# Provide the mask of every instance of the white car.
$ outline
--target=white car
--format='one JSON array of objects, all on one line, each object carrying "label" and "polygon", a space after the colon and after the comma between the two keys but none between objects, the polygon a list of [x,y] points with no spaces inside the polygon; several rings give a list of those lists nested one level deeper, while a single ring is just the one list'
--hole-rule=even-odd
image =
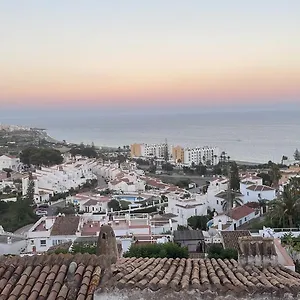
[{"label": "white car", "polygon": [[36,213],[36,215],[41,216],[47,216],[48,212],[47,214],[47,211],[42,210],[38,210],[34,213]]}]

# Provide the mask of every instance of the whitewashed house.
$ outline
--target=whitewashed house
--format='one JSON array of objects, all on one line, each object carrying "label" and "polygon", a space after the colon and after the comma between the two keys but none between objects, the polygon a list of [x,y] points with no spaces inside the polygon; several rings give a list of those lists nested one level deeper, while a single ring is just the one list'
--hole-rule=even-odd
[{"label": "whitewashed house", "polygon": [[[32,178],[34,182],[34,187],[35,201],[38,202],[48,201],[50,197],[54,194],[59,193],[63,193],[67,192],[72,188],[74,189],[79,187],[85,183],[89,180],[92,180],[98,178],[93,173],[91,164],[91,160],[83,160],[73,163],[68,163],[47,168],[42,168],[32,173]],[[29,175],[22,179],[22,183],[23,195],[26,195],[30,180]]]},{"label": "whitewashed house", "polygon": [[276,190],[273,188],[265,185],[255,184],[254,185],[252,181],[243,181],[245,182],[240,182],[240,192],[241,192],[243,196],[241,197],[243,201],[244,205],[245,204],[249,202],[258,202],[261,200],[274,200],[276,197]]},{"label": "whitewashed house", "polygon": [[168,213],[178,215],[172,219],[177,221],[179,226],[180,225],[187,226],[187,221],[189,217],[193,216],[197,216],[206,215],[207,213],[207,204],[198,200],[194,198],[181,199],[179,195],[175,194],[168,194],[168,205],[165,210],[167,214]]},{"label": "whitewashed house", "polygon": [[1,155],[0,158],[0,170],[4,169],[5,168],[10,169],[14,171],[17,171],[20,163],[20,159],[16,157],[8,155]]},{"label": "whitewashed house", "polygon": [[213,227],[218,229],[221,230],[235,230],[240,226],[248,222],[253,219],[259,217],[259,212],[252,208],[247,206],[248,205],[241,205],[243,206],[238,206],[230,210],[228,213],[224,213],[214,216],[213,221]]},{"label": "whitewashed house", "polygon": [[209,185],[206,193],[198,194],[197,193],[196,198],[199,202],[207,204],[207,208],[212,211],[214,210],[219,213],[223,212],[223,200],[221,197],[217,197],[226,190],[227,190],[228,186],[228,179],[224,178],[217,178],[213,180],[212,180]]}]

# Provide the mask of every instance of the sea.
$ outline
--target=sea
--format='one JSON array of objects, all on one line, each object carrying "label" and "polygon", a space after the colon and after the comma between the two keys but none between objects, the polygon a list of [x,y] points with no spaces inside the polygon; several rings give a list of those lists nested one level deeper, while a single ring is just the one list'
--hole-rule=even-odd
[{"label": "sea", "polygon": [[227,153],[230,158],[235,160],[259,163],[263,163],[269,161],[280,162],[283,155],[291,159],[296,148],[300,148],[300,110],[228,111],[208,111],[194,110],[186,112],[161,110],[153,111],[107,111],[99,109],[72,110],[64,109],[55,111],[43,110],[9,111],[0,110],[0,123],[45,128],[50,136],[58,140],[64,140],[68,142],[89,144],[93,143],[97,146],[110,146],[115,147],[127,145],[134,143],[162,143],[167,139],[169,145],[181,145],[186,147],[205,146],[216,146]]}]

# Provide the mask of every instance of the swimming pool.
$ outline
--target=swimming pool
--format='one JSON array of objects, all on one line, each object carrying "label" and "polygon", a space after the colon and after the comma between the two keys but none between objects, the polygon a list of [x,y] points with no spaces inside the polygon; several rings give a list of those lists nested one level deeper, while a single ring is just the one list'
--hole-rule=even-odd
[{"label": "swimming pool", "polygon": [[123,196],[117,196],[117,199],[122,200],[134,202],[137,201],[141,201],[145,199],[143,197],[131,196],[121,195]]}]

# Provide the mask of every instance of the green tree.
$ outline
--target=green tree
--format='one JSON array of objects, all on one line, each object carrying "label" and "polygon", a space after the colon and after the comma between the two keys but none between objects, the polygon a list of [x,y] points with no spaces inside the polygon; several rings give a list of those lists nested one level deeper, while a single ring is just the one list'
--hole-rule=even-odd
[{"label": "green tree", "polygon": [[270,169],[269,170],[268,174],[270,175],[271,179],[271,186],[274,188],[278,189],[279,183],[279,181],[281,177],[282,176],[278,165],[270,161],[268,163]]},{"label": "green tree", "polygon": [[240,189],[240,182],[239,173],[238,164],[237,166],[236,162],[231,162],[229,166],[229,171],[228,169],[229,174],[229,178],[230,182],[229,182],[231,191],[232,190],[237,191]]},{"label": "green tree", "polygon": [[49,166],[53,165],[60,164],[63,162],[63,158],[59,150],[54,149],[33,147],[29,147],[25,149],[20,153],[20,161],[24,164],[30,166],[30,165],[43,166]]},{"label": "green tree", "polygon": [[257,176],[263,179],[263,185],[271,186],[272,184],[272,180],[270,174],[266,173],[258,173]]},{"label": "green tree", "polygon": [[239,198],[237,197],[237,193],[233,191],[228,191],[227,189],[227,195],[223,197],[223,202],[222,206],[224,211],[228,211],[232,209],[233,206],[239,206],[243,205],[243,201]]},{"label": "green tree", "polygon": [[209,217],[207,216],[190,216],[187,221],[189,226],[193,229],[196,230],[206,230],[207,228],[207,222],[209,221]]},{"label": "green tree", "polygon": [[166,163],[162,165],[162,169],[165,171],[169,172],[173,171],[173,165],[169,163]]},{"label": "green tree", "polygon": [[27,192],[24,200],[29,204],[29,205],[34,203],[34,194],[35,184],[33,178],[32,180],[32,175],[29,176],[29,181],[27,189]]},{"label": "green tree", "polygon": [[295,177],[291,179],[289,183],[285,186],[283,192],[280,193],[279,197],[271,202],[270,203],[271,218],[277,219],[283,225],[285,221],[284,220],[285,216],[288,220],[288,223],[290,228],[294,227],[296,219],[299,219],[300,205],[300,179]]},{"label": "green tree", "polygon": [[200,175],[206,175],[207,173],[207,167],[205,165],[201,164],[200,164],[196,166],[196,173]]},{"label": "green tree", "polygon": [[115,199],[112,199],[112,200],[108,202],[108,207],[109,209],[113,209],[113,211],[119,211],[121,209],[119,201]]},{"label": "green tree", "polygon": [[300,160],[300,153],[298,149],[296,149],[294,153],[294,159],[296,160]]}]

